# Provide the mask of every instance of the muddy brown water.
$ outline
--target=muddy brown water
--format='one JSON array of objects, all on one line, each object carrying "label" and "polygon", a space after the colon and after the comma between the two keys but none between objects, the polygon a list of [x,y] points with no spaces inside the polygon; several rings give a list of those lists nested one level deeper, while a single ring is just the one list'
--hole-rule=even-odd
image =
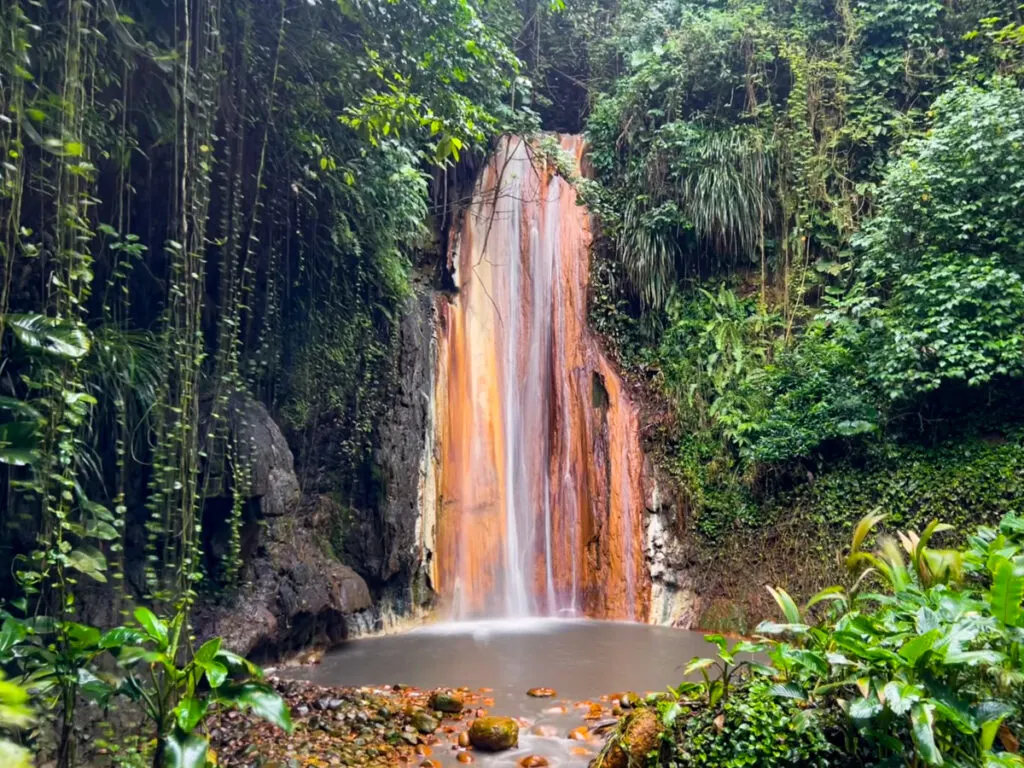
[{"label": "muddy brown water", "polygon": [[[553,766],[586,766],[599,746],[567,739],[570,730],[582,724],[585,711],[574,704],[621,691],[656,692],[683,680],[683,669],[692,657],[712,655],[713,649],[699,633],[633,623],[578,620],[518,619],[510,620],[448,623],[429,625],[396,635],[357,639],[324,657],[319,665],[288,670],[283,676],[308,680],[324,686],[384,686],[400,684],[422,689],[446,687],[493,688],[491,714],[522,718],[537,726],[550,726],[553,736],[532,735],[529,727],[521,729],[518,749],[494,755],[474,752],[475,764],[495,768],[513,768],[526,755],[541,755]],[[525,693],[532,687],[549,687],[558,691],[554,699],[534,699]],[[436,748],[431,757],[445,766],[456,766],[455,753]],[[573,754],[582,747],[591,754]],[[562,705],[567,712],[551,711]]]}]

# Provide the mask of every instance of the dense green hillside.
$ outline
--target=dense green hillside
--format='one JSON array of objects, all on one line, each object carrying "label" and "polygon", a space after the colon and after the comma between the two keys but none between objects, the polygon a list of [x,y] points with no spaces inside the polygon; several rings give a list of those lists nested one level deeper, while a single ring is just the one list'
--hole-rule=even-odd
[{"label": "dense green hillside", "polygon": [[[994,508],[1020,510],[1019,475],[1006,453],[1018,444],[1024,320],[1024,196],[1024,98],[1020,89],[1024,42],[1017,3],[871,3],[625,3],[607,36],[592,40],[591,111],[586,122],[596,183],[586,185],[588,200],[600,216],[604,241],[592,316],[639,382],[667,395],[674,408],[655,441],[689,497],[692,527],[710,542],[735,536],[748,540],[788,515],[847,526],[877,505],[916,526],[935,516],[966,522],[986,520]],[[997,485],[977,481],[978,455],[996,451],[1009,475]],[[918,500],[908,473],[927,477]]]},{"label": "dense green hillside", "polygon": [[[761,625],[773,666],[730,698],[727,684],[677,689],[655,705],[666,732],[653,756],[670,765],[1020,765],[1024,450],[1024,12],[1017,0],[245,0],[0,0],[0,732],[0,764],[30,765],[29,751],[66,768],[83,755],[119,765],[206,766],[205,717],[216,709],[244,708],[289,730],[288,710],[253,666],[204,629],[199,607],[222,610],[253,584],[260,557],[275,578],[288,570],[266,552],[283,542],[343,575],[361,611],[385,591],[380,583],[409,565],[385,564],[380,529],[415,530],[420,519],[386,520],[381,455],[411,340],[429,353],[430,329],[401,336],[412,306],[430,315],[435,294],[454,293],[448,242],[481,163],[500,134],[520,134],[568,174],[542,130],[584,132],[590,145],[587,176],[575,182],[597,220],[590,317],[643,400],[646,446],[678,485],[697,590],[710,598],[703,625],[747,632],[781,606],[786,625]],[[82,708],[86,701],[106,712],[128,701],[147,719],[146,737],[119,733],[99,751]],[[906,546],[868,544],[878,510]],[[794,603],[833,581],[813,612]],[[344,635],[341,607],[331,606],[331,640]],[[721,737],[726,716],[751,728]],[[299,597],[269,601],[307,614]],[[945,533],[949,549],[928,546],[934,533]],[[855,533],[849,560],[834,558]],[[325,573],[302,562],[308,582]],[[750,743],[780,744],[764,756]],[[788,589],[761,595],[765,581]]]}]

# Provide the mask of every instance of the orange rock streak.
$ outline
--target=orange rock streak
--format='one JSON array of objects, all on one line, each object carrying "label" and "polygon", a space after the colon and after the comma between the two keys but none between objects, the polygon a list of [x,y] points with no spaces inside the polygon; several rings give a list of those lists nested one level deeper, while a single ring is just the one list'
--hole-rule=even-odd
[{"label": "orange rock streak", "polygon": [[[650,588],[643,557],[641,467],[637,411],[614,369],[586,325],[591,219],[569,184],[532,160],[529,148],[517,139],[503,140],[478,182],[472,206],[466,213],[451,257],[458,295],[441,301],[437,385],[437,587],[457,617],[544,615],[570,615],[645,620]],[[584,147],[580,137],[562,136],[562,147],[580,161]]]}]

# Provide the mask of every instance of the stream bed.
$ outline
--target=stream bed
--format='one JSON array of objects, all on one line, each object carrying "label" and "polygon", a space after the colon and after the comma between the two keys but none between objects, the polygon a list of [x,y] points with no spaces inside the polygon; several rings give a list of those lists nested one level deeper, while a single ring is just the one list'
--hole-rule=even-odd
[{"label": "stream bed", "polygon": [[[709,655],[712,649],[701,634],[642,624],[581,620],[519,619],[433,624],[395,635],[356,639],[325,656],[319,665],[280,670],[280,677],[313,682],[320,686],[384,688],[400,685],[426,691],[438,688],[465,688],[473,691],[477,706],[483,701],[489,714],[519,718],[521,726],[518,749],[495,754],[472,751],[473,764],[496,768],[512,768],[529,755],[544,757],[551,766],[586,766],[601,746],[599,737],[569,739],[571,730],[610,719],[613,706],[612,695],[630,690],[643,695],[682,680],[684,667],[694,655]],[[440,735],[426,759],[443,766],[460,766],[455,733]],[[554,698],[528,697],[527,690],[538,687],[555,689]]]}]

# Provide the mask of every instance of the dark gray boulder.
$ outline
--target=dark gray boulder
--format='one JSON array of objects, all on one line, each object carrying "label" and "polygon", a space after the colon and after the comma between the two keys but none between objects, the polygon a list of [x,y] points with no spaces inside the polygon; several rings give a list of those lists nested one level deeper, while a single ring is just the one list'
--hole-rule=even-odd
[{"label": "dark gray boulder", "polygon": [[[199,605],[194,622],[200,639],[220,635],[229,650],[245,655],[271,659],[311,644],[330,645],[346,638],[346,616],[369,608],[372,600],[366,583],[354,570],[338,560],[331,543],[337,529],[336,506],[323,496],[303,502],[290,448],[277,424],[263,405],[240,393],[229,399],[228,424],[249,476],[245,490],[250,503],[243,532],[244,565],[238,590],[231,596]],[[223,557],[223,544],[213,547],[216,558]]]},{"label": "dark gray boulder", "polygon": [[258,499],[261,514],[265,517],[277,517],[285,514],[299,504],[301,493],[294,467],[293,455],[281,430],[262,404],[242,393],[235,393],[229,400],[228,421],[240,455],[240,466],[249,468],[249,483],[246,495]]}]

